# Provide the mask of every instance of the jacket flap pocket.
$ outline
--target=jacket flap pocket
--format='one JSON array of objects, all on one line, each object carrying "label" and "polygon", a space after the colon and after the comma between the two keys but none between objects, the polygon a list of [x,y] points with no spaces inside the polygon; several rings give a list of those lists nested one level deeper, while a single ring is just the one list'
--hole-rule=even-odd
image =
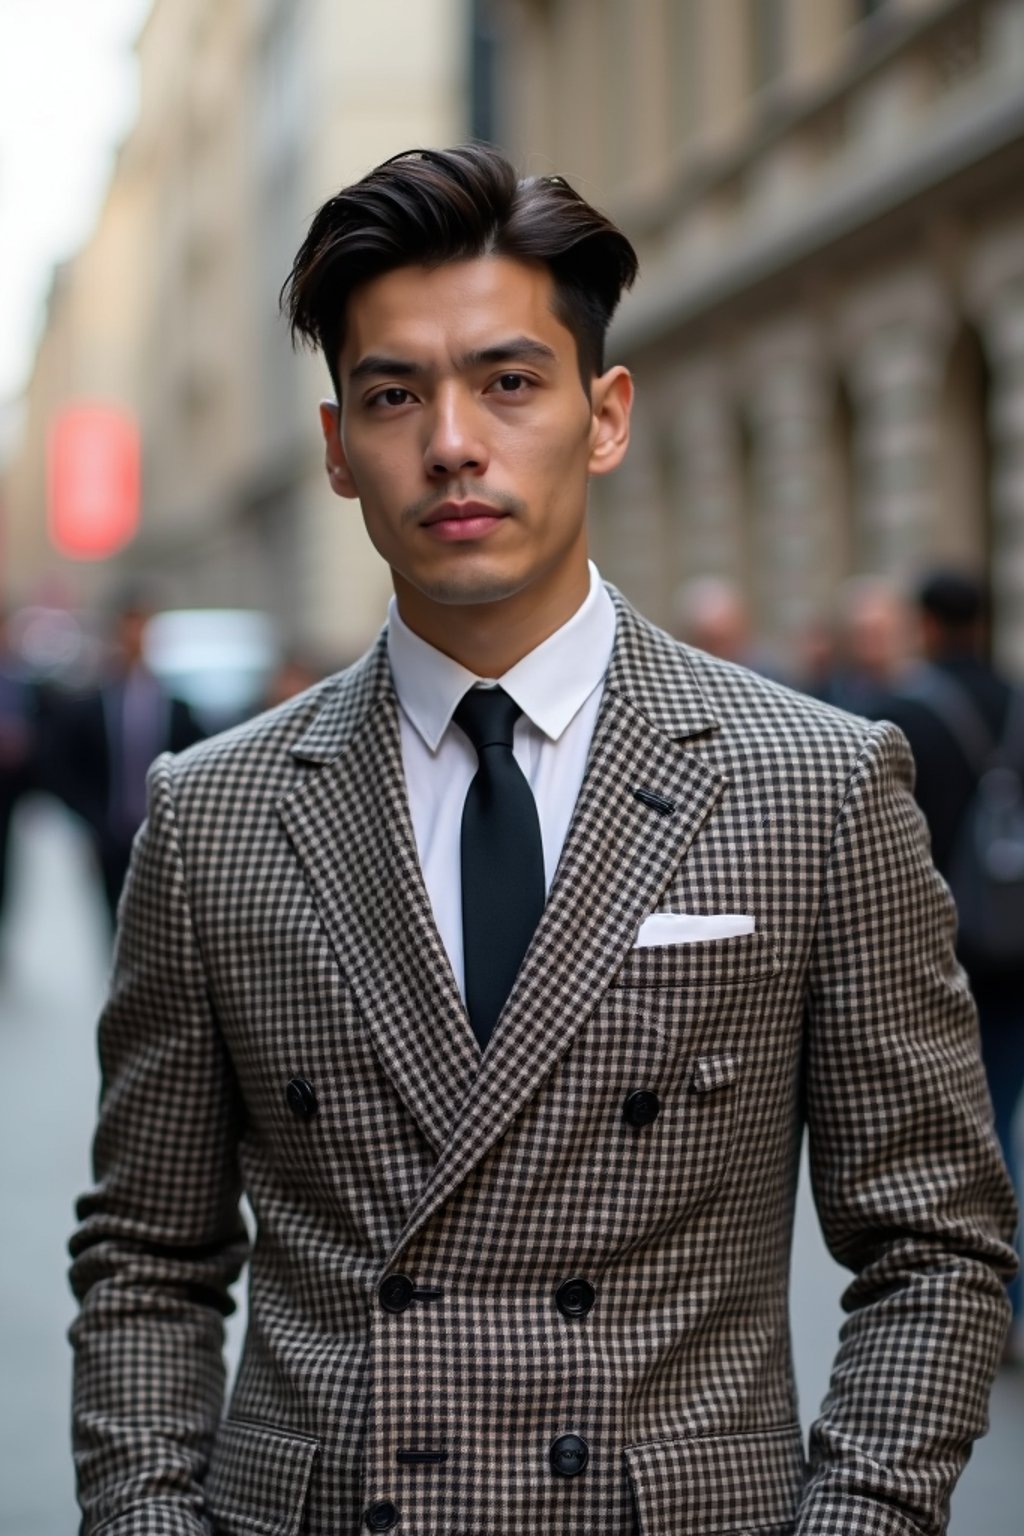
[{"label": "jacket flap pocket", "polygon": [[296,1536],[300,1529],[313,1468],[320,1447],[316,1439],[246,1421],[227,1419],[218,1428],[204,1487],[206,1502],[219,1536]]},{"label": "jacket flap pocket", "polygon": [[773,1430],[725,1436],[669,1439],[629,1447],[625,1451],[642,1536],[663,1536],[670,1531],[679,1536],[782,1531],[792,1529],[806,1472],[800,1426],[796,1423]]},{"label": "jacket flap pocket", "polygon": [[635,947],[629,951],[611,985],[618,987],[633,987],[701,990],[733,987],[775,974],[781,969],[774,937],[770,932],[756,931],[749,934],[700,942]]},{"label": "jacket flap pocket", "polygon": [[691,1087],[695,1093],[704,1094],[735,1083],[738,1073],[738,1059],[733,1053],[697,1057],[691,1075]]}]

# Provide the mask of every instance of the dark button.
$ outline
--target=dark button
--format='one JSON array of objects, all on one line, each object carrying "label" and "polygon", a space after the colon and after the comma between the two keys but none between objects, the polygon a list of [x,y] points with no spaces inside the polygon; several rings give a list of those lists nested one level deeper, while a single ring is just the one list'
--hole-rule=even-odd
[{"label": "dark button", "polygon": [[556,1292],[555,1299],[559,1311],[567,1318],[576,1319],[585,1317],[593,1306],[596,1299],[596,1293],[593,1286],[583,1278],[572,1278],[562,1283]]},{"label": "dark button", "polygon": [[398,1508],[391,1501],[379,1501],[369,1506],[366,1510],[364,1516],[365,1523],[369,1530],[376,1532],[391,1531],[398,1523],[400,1518]]},{"label": "dark button", "polygon": [[286,1094],[287,1104],[292,1113],[299,1119],[309,1119],[315,1116],[319,1110],[316,1095],[312,1086],[305,1078],[295,1077],[287,1083]]},{"label": "dark button", "polygon": [[415,1297],[415,1287],[413,1282],[407,1275],[396,1273],[388,1276],[381,1282],[378,1293],[381,1306],[390,1313],[401,1313],[411,1304]]},{"label": "dark button", "polygon": [[642,1128],[654,1122],[662,1110],[660,1099],[652,1090],[638,1090],[629,1094],[623,1105],[623,1117],[629,1125],[635,1128]]},{"label": "dark button", "polygon": [[589,1460],[589,1447],[582,1438],[574,1434],[566,1434],[557,1438],[552,1444],[549,1454],[552,1469],[558,1476],[571,1477],[583,1471]]}]

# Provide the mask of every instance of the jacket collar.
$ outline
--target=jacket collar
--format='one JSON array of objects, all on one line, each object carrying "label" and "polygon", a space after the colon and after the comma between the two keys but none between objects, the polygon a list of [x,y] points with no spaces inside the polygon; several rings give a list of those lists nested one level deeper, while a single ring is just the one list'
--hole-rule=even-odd
[{"label": "jacket collar", "polygon": [[[605,682],[605,696],[614,695],[637,710],[653,728],[672,740],[685,740],[715,729],[718,723],[707,706],[688,649],[640,616],[616,588],[606,584],[616,610],[616,637]],[[312,764],[330,763],[360,731],[373,710],[382,705],[398,707],[388,661],[386,626],[362,659],[337,678],[336,685],[328,690],[322,709],[290,749],[297,759]]]}]

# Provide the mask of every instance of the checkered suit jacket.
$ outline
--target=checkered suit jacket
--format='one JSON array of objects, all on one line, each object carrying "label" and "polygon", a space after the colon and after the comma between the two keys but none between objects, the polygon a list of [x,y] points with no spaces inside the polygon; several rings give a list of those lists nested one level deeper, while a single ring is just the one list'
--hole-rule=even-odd
[{"label": "checkered suit jacket", "polygon": [[[431,916],[405,801],[395,701],[383,641],[353,668],[270,714],[154,767],[149,820],[136,847],[101,1040],[105,1089],[95,1152],[97,1186],[82,1201],[73,1251],[76,1446],[85,1531],[114,1536],[349,1536],[368,1528],[415,1536],[666,1536],[734,1532],[907,1536],[944,1530],[949,1490],[986,1418],[987,1391],[1004,1336],[1013,1205],[991,1133],[971,1003],[953,959],[951,904],[931,868],[902,738],[678,645],[618,601],[618,633],[588,768],[549,903],[488,1051],[481,1060]],[[819,1215],[832,1251],[854,1273],[832,1383],[805,1456],[797,1421],[787,1315],[787,1271],[802,1124],[807,1124]],[[248,1246],[238,1207],[243,1186],[255,1212],[247,1344],[226,1416],[222,1416],[221,1314]],[[640,921],[653,911],[753,914],[754,934],[676,947],[632,948]],[[630,1125],[622,1106],[639,1089],[658,1097],[657,1119]]]}]

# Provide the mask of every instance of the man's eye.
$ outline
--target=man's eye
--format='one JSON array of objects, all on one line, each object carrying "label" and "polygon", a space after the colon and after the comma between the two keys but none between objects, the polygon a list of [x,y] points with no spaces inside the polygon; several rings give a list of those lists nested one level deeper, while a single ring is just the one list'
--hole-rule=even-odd
[{"label": "man's eye", "polygon": [[524,375],[515,372],[502,374],[496,382],[499,392],[508,393],[524,392],[528,386],[528,381]]},{"label": "man's eye", "polygon": [[372,396],[368,403],[372,406],[384,405],[397,407],[406,404],[411,398],[410,391],[398,386],[387,388]]}]

